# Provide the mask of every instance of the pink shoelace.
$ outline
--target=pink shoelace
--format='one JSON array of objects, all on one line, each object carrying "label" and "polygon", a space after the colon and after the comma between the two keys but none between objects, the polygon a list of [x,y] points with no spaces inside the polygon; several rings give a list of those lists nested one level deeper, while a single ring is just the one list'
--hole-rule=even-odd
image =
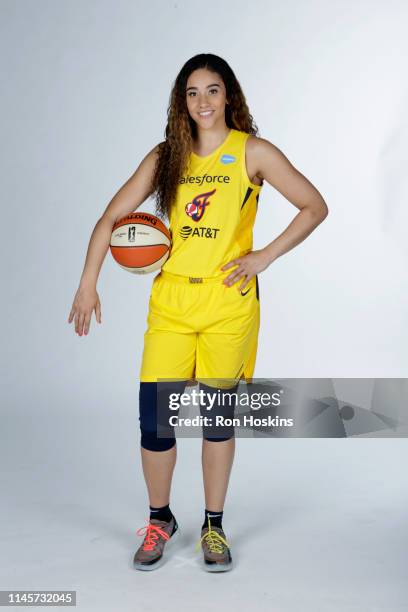
[{"label": "pink shoelace", "polygon": [[165,540],[169,540],[170,536],[157,525],[153,524],[149,521],[147,525],[137,530],[137,535],[141,536],[146,535],[146,537],[143,546],[143,551],[152,551],[158,542],[160,536],[162,536]]}]

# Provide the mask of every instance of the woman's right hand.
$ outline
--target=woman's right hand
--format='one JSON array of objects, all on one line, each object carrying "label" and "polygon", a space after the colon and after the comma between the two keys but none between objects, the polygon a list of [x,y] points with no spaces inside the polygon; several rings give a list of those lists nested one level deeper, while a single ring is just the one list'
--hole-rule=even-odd
[{"label": "woman's right hand", "polygon": [[69,316],[68,323],[71,323],[75,316],[75,332],[82,336],[83,334],[87,335],[89,330],[92,313],[95,309],[95,317],[98,323],[101,323],[101,306],[98,294],[95,288],[83,287],[80,286],[77,290]]}]

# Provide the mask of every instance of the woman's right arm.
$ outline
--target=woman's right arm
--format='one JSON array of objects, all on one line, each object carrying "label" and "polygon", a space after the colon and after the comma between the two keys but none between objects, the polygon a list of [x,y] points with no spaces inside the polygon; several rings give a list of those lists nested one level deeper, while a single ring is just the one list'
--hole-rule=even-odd
[{"label": "woman's right arm", "polygon": [[75,318],[75,332],[80,336],[88,334],[92,313],[95,309],[95,319],[101,324],[101,307],[99,297],[96,289],[97,281],[101,267],[109,247],[113,226],[117,220],[136,210],[152,193],[151,185],[158,152],[159,145],[156,145],[143,159],[134,173],[119,190],[112,199],[96,224],[90,239],[85,262],[78,289],[76,293],[68,319],[69,324]]}]

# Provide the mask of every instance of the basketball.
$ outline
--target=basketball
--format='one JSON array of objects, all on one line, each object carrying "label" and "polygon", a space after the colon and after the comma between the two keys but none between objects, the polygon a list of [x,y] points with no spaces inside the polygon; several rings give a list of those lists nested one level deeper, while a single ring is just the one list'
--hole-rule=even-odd
[{"label": "basketball", "polygon": [[171,247],[171,234],[165,224],[156,216],[148,213],[136,212],[119,219],[113,226],[110,243],[110,250],[115,261],[126,271],[138,274],[147,274],[158,270],[165,262],[169,256]]},{"label": "basketball", "polygon": [[187,204],[185,208],[186,213],[190,216],[198,211],[198,209],[197,205],[191,202]]}]

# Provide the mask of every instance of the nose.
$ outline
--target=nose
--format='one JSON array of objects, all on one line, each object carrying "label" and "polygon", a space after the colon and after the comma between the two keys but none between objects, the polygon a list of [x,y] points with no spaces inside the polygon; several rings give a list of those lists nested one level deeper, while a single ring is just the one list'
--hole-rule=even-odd
[{"label": "nose", "polygon": [[199,105],[200,107],[204,107],[208,106],[208,97],[206,93],[201,93],[203,94],[198,94],[198,99]]}]

